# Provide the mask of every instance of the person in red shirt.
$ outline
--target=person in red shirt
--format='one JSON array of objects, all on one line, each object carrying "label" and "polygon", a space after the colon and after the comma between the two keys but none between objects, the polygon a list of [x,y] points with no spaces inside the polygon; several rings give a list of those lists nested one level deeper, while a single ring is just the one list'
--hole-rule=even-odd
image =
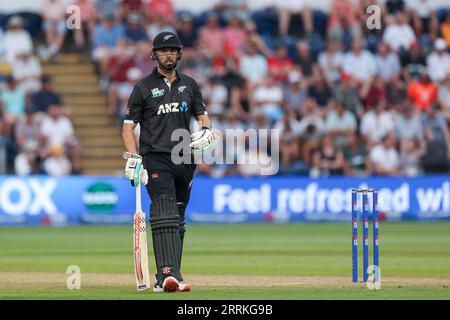
[{"label": "person in red shirt", "polygon": [[408,96],[414,104],[415,108],[421,111],[425,111],[436,101],[438,92],[438,88],[431,80],[429,76],[426,71],[422,71],[419,80],[412,81],[408,86],[407,90]]},{"label": "person in red shirt", "polygon": [[286,81],[289,73],[291,71],[294,64],[292,60],[288,55],[287,48],[281,45],[276,48],[273,56],[269,57],[268,62],[269,73],[272,75],[275,80],[280,81]]},{"label": "person in red shirt", "polygon": [[153,18],[161,17],[162,16],[166,17],[169,21],[173,20],[175,16],[175,12],[172,0],[150,0],[147,4],[147,13],[148,17]]}]

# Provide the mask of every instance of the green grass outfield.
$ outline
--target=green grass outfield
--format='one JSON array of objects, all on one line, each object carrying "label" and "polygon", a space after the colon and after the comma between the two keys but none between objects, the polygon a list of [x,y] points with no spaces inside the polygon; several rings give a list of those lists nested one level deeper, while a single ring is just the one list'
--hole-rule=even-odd
[{"label": "green grass outfield", "polygon": [[[182,269],[186,282],[193,284],[193,292],[187,293],[155,294],[149,291],[136,292],[134,283],[132,249],[132,226],[21,227],[0,228],[0,299],[450,299],[450,221],[419,223],[410,222],[394,223],[382,222],[380,228],[380,256],[382,288],[378,290],[369,290],[363,283],[351,284],[351,225],[346,223],[249,224],[233,225],[188,225]],[[69,265],[78,265],[81,269],[81,290],[68,290],[66,286],[66,270]],[[154,273],[154,260],[149,235],[149,249],[150,271]],[[362,253],[359,258],[362,263]]]}]

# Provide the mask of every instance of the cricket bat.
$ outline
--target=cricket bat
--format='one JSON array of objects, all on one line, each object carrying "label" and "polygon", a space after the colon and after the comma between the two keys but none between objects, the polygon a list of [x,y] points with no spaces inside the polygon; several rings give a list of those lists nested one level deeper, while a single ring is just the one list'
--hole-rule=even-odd
[{"label": "cricket bat", "polygon": [[146,226],[146,219],[145,214],[142,210],[141,201],[141,184],[140,181],[136,189],[136,211],[133,218],[134,222],[133,234],[134,238],[134,257],[135,275],[136,281],[137,291],[141,291],[146,290],[150,288],[150,281],[148,263],[147,237]]}]

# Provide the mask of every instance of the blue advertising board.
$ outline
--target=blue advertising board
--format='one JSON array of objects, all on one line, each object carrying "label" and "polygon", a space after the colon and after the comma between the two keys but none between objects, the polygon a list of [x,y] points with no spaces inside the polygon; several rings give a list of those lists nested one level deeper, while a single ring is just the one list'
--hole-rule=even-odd
[{"label": "blue advertising board", "polygon": [[[411,219],[415,220],[444,219],[450,218],[450,177],[446,175],[409,178],[390,178],[386,177],[364,178],[338,177],[318,179],[311,179],[303,177],[283,176],[254,178],[234,177],[218,179],[200,176],[194,178],[189,205],[186,214],[188,222],[195,223],[281,222],[310,221],[350,221],[351,201],[351,188],[373,188],[379,191],[379,208],[383,218],[391,220]],[[60,225],[86,223],[130,223],[135,209],[135,192],[126,178],[110,176],[73,176],[57,178],[45,176],[18,177],[14,176],[0,176],[0,225],[23,224],[43,224]],[[142,207],[148,213],[150,201],[144,190]]]}]

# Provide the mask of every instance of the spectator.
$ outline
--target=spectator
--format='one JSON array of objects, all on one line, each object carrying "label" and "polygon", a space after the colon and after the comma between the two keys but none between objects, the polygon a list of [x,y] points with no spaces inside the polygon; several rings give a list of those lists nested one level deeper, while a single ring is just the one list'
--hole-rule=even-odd
[{"label": "spectator", "polygon": [[336,101],[344,106],[348,110],[352,112],[358,118],[362,116],[363,112],[362,103],[360,98],[359,91],[355,82],[350,74],[346,72],[342,72],[340,78],[341,76],[341,82],[337,84],[337,85],[334,91],[334,97]]},{"label": "spectator", "polygon": [[308,89],[308,96],[314,99],[318,106],[325,112],[328,105],[333,96],[332,90],[320,72],[317,76],[314,76]]},{"label": "spectator", "polygon": [[297,70],[293,70],[289,72],[287,85],[283,86],[283,108],[286,113],[293,114],[297,116],[301,115],[303,112],[303,106],[305,102],[308,97],[308,88],[306,84],[304,79],[302,79],[302,74]]},{"label": "spectator", "polygon": [[[156,18],[156,19],[163,18],[170,24],[175,21],[175,10],[173,5],[172,0],[149,0],[147,3],[147,16],[152,20]],[[153,40],[153,36],[149,39]]]},{"label": "spectator", "polygon": [[396,16],[394,15],[398,12],[405,12],[405,2],[402,0],[387,0],[385,3],[385,9],[388,16]]},{"label": "spectator", "polygon": [[246,34],[247,42],[252,42],[257,48],[260,53],[266,57],[268,57],[272,55],[272,51],[267,45],[264,40],[258,32],[257,30],[257,26],[255,22],[251,20],[247,20],[249,21],[246,21],[244,26]]},{"label": "spectator", "polygon": [[392,134],[387,134],[380,138],[380,143],[379,143],[373,147],[370,151],[369,156],[373,173],[377,175],[392,176],[398,175],[401,173],[400,168],[400,155],[395,147],[396,141]]},{"label": "spectator", "polygon": [[179,24],[177,28],[177,33],[182,44],[183,48],[183,55],[187,54],[190,55],[190,51],[195,48],[195,43],[197,39],[197,33],[194,27],[194,18],[189,12],[184,12],[180,14],[179,20]]},{"label": "spectator", "polygon": [[[313,32],[313,18],[311,10],[308,5],[308,0],[278,0],[277,2],[279,27],[279,32],[281,36],[292,35],[299,36],[308,35]],[[292,30],[291,23],[291,19],[293,15],[300,15],[302,22],[302,30]]]},{"label": "spectator", "polygon": [[315,152],[313,158],[313,167],[310,172],[310,176],[314,177],[323,176],[342,175],[344,172],[344,159],[342,151],[333,143],[333,138],[331,134],[326,134],[322,137],[320,147]]},{"label": "spectator", "polygon": [[246,51],[240,60],[240,73],[245,79],[249,81],[251,86],[257,85],[260,80],[265,77],[268,73],[268,63],[266,58],[262,54],[258,53],[256,45],[252,42],[247,42]]},{"label": "spectator", "polygon": [[12,77],[7,77],[7,85],[0,93],[0,99],[3,103],[3,107],[6,115],[6,119],[9,123],[14,124],[18,122],[25,114],[25,94],[23,90],[18,86],[18,82]]},{"label": "spectator", "polygon": [[312,56],[309,44],[305,41],[301,40],[297,42],[296,48],[296,52],[297,56],[294,60],[295,64],[300,66],[303,75],[307,78],[309,78],[313,73],[314,69],[316,66],[315,58]]},{"label": "spectator", "polygon": [[250,121],[251,117],[254,112],[253,108],[254,108],[253,98],[251,92],[251,86],[247,80],[243,79],[240,83],[232,87],[230,97],[232,110],[238,119],[242,121]]},{"label": "spectator", "polygon": [[226,21],[229,19],[231,15],[237,15],[241,20],[245,22],[249,20],[250,16],[248,9],[247,0],[219,0],[214,6],[214,10],[218,12],[223,20]]},{"label": "spectator", "polygon": [[363,100],[364,106],[369,108],[373,106],[377,103],[382,100],[385,101],[386,98],[385,85],[383,81],[379,76],[375,76],[373,81],[367,92],[368,93],[361,93],[364,95]]},{"label": "spectator", "polygon": [[64,153],[64,149],[59,146],[54,146],[49,149],[48,157],[46,157],[43,163],[43,166],[45,173],[51,176],[63,176],[71,174],[71,163],[67,157]]},{"label": "spectator", "polygon": [[415,80],[411,81],[408,86],[407,90],[408,96],[411,100],[416,108],[422,111],[427,109],[435,102],[437,98],[438,88],[431,80],[427,72],[423,70],[420,76],[419,81]]},{"label": "spectator", "polygon": [[280,130],[280,144],[279,148],[280,150],[281,166],[288,167],[300,158],[300,144],[298,127],[298,123],[295,119],[288,115],[286,115],[278,121],[274,126],[274,129]]},{"label": "spectator", "polygon": [[318,61],[319,65],[325,76],[328,83],[332,85],[337,82],[340,78],[340,71],[344,57],[342,51],[340,50],[340,46],[339,42],[330,39],[327,43],[327,47],[325,51],[321,52],[318,57]]},{"label": "spectator", "polygon": [[130,43],[133,44],[140,41],[148,41],[147,35],[145,29],[142,24],[141,17],[138,13],[132,13],[128,15],[127,21],[128,23],[125,29],[125,34]]},{"label": "spectator", "polygon": [[[81,147],[80,143],[74,135],[74,131],[72,123],[67,117],[63,116],[61,107],[57,105],[51,105],[48,109],[48,115],[43,118],[40,123],[40,136],[43,142],[43,146],[41,154],[45,159],[52,149],[53,148],[61,148],[70,155],[72,164],[72,173],[81,173],[81,168],[80,164]],[[55,134],[56,131],[59,134]]]},{"label": "spectator", "polygon": [[298,125],[298,131],[301,138],[302,144],[302,152],[301,152],[304,162],[309,165],[312,165],[312,159],[314,150],[319,147],[321,138],[325,131],[325,124],[320,114],[317,109],[316,105],[312,99],[308,99],[305,104],[303,111],[303,115]]},{"label": "spectator", "polygon": [[137,43],[136,47],[136,51],[134,55],[133,56],[133,64],[140,70],[142,75],[149,75],[155,66],[155,62],[153,60],[149,59],[149,52],[151,52],[152,47],[150,43],[147,41],[141,41]]},{"label": "spectator", "polygon": [[325,122],[325,131],[332,136],[334,140],[334,144],[338,146],[342,146],[348,143],[347,138],[348,131],[352,131],[357,129],[357,121],[355,115],[351,112],[345,109],[345,108],[340,102],[336,102],[334,108],[326,115]]},{"label": "spectator", "polygon": [[219,22],[217,14],[213,13],[208,13],[206,25],[202,26],[199,31],[198,46],[202,53],[209,58],[212,58],[221,54],[224,47],[225,42],[225,38],[219,26]]},{"label": "spectator", "polygon": [[371,174],[371,169],[367,146],[364,142],[362,136],[356,130],[352,130],[347,132],[347,144],[343,147],[344,167],[344,171],[345,175],[354,176],[361,176],[366,177]]},{"label": "spectator", "polygon": [[426,173],[441,172],[449,172],[450,154],[449,152],[450,148],[450,135],[448,125],[444,116],[438,109],[437,105],[433,105],[422,113],[422,122],[424,129],[426,142],[427,144],[424,160],[424,169]]},{"label": "spectator", "polygon": [[131,67],[133,68],[128,69],[126,77],[127,77],[127,81],[123,83],[116,88],[115,96],[112,98],[115,98],[119,106],[118,110],[119,116],[119,124],[122,124],[125,116],[125,110],[126,110],[129,97],[136,83],[143,78],[143,75],[139,68],[135,67]]},{"label": "spectator", "polygon": [[353,40],[361,37],[361,28],[360,28],[357,16],[356,7],[348,0],[334,0],[331,4],[329,20],[328,21],[328,34],[331,39],[340,43],[348,44],[350,42],[347,39]]},{"label": "spectator", "polygon": [[23,51],[17,53],[16,58],[12,64],[13,72],[13,77],[17,82],[19,87],[23,90],[25,94],[28,94],[36,92],[40,90],[41,84],[40,78],[42,74],[41,66],[40,62],[37,58],[33,56],[31,51]]},{"label": "spectator", "polygon": [[105,74],[107,70],[106,68],[106,64],[110,56],[115,48],[118,41],[125,38],[125,31],[124,27],[120,24],[116,23],[113,16],[106,16],[102,18],[101,23],[99,23],[94,27],[93,36],[92,34],[93,47],[92,56],[94,61],[98,63],[100,70],[100,74]]},{"label": "spectator", "polygon": [[158,16],[152,18],[151,22],[147,25],[146,30],[147,36],[150,41],[153,41],[156,35],[160,33],[160,32],[167,31],[171,32],[176,33],[176,30],[170,21],[169,17],[162,15],[156,15]]},{"label": "spectator", "polygon": [[119,5],[121,0],[95,0],[95,7],[98,15],[100,19],[102,19],[106,17],[117,17],[118,15],[118,11]]},{"label": "spectator", "polygon": [[343,63],[343,70],[351,76],[355,80],[357,84],[361,89],[362,92],[366,92],[370,86],[377,71],[376,66],[376,62],[374,56],[368,50],[364,49],[363,42],[362,40],[357,39],[352,41],[352,50],[347,53],[344,58]]},{"label": "spectator", "polygon": [[395,136],[395,132],[394,119],[393,115],[390,111],[386,110],[386,102],[382,99],[377,102],[372,110],[370,110],[363,115],[361,119],[360,132],[364,136],[365,140],[370,148],[381,141],[382,137],[389,135]]},{"label": "spectator", "polygon": [[424,144],[419,141],[419,139],[405,139],[400,147],[400,166],[401,174],[408,176],[417,176],[422,173],[422,157],[424,156],[425,152]]},{"label": "spectator", "polygon": [[148,1],[144,0],[121,0],[121,2],[119,8],[119,15],[122,21],[126,19],[130,14],[139,13],[145,15],[146,11],[146,10],[144,3]]},{"label": "spectator", "polygon": [[407,22],[407,17],[405,13],[399,11],[396,13],[394,22],[386,27],[383,34],[383,42],[389,45],[389,47],[395,51],[395,52],[408,51],[416,39],[414,31],[411,27]]},{"label": "spectator", "polygon": [[241,53],[244,49],[246,41],[246,34],[245,30],[243,26],[243,21],[239,17],[239,16],[235,14],[231,14],[227,22],[226,26],[223,30],[224,39],[225,43],[224,52],[232,57]]},{"label": "spectator", "polygon": [[407,92],[405,83],[403,82],[399,76],[395,77],[393,77],[390,82],[386,83],[385,87],[386,95],[386,101],[389,109],[397,109],[407,98]]},{"label": "spectator", "polygon": [[293,67],[293,63],[292,59],[288,55],[287,48],[283,45],[278,45],[275,50],[274,55],[268,58],[268,65],[269,71],[271,75],[276,81],[280,81],[282,82],[286,81],[289,73]]},{"label": "spectator", "polygon": [[418,43],[416,40],[411,46],[410,50],[406,52],[401,56],[402,74],[406,81],[410,81],[413,79],[418,79],[422,70],[426,68],[426,62],[425,57],[422,53]]},{"label": "spectator", "polygon": [[282,105],[283,101],[283,92],[281,88],[277,82],[269,75],[264,78],[260,85],[255,88],[253,96],[256,111],[262,111],[271,123],[278,121],[283,115]]},{"label": "spectator", "polygon": [[40,173],[40,169],[39,148],[40,144],[39,137],[39,125],[35,119],[34,114],[31,109],[27,108],[25,111],[25,116],[24,120],[19,122],[15,128],[15,135],[18,154],[15,159],[15,173],[21,175],[27,175],[33,173]]},{"label": "spectator", "polygon": [[134,63],[132,58],[129,54],[127,50],[127,44],[125,40],[119,40],[115,52],[109,58],[106,65],[107,75],[110,82],[108,94],[109,98],[109,111],[112,116],[116,116],[118,112],[118,107],[117,92],[122,90],[121,87],[125,85],[127,87],[127,71],[134,67]]},{"label": "spectator", "polygon": [[13,63],[15,59],[18,52],[28,51],[32,51],[33,47],[32,40],[28,32],[23,28],[24,24],[22,18],[18,16],[12,16],[8,21],[8,29],[5,33],[4,38],[4,47],[6,50],[6,58],[9,63]]},{"label": "spectator", "polygon": [[66,8],[65,3],[61,0],[45,0],[43,6],[43,10],[42,15],[43,15],[45,35],[48,48],[48,52],[51,58],[57,54],[58,54],[64,41],[64,37],[66,32]]},{"label": "spectator", "polygon": [[415,33],[419,35],[422,34],[431,34],[433,31],[438,29],[438,23],[437,16],[435,10],[437,9],[435,1],[431,0],[407,0],[406,4],[411,13],[412,23]]},{"label": "spectator", "polygon": [[438,83],[444,80],[449,73],[450,75],[450,54],[446,52],[447,45],[444,39],[438,38],[434,43],[434,50],[427,58],[426,63],[427,61],[428,73],[433,81]]},{"label": "spectator", "polygon": [[400,74],[401,68],[400,61],[397,54],[391,52],[389,46],[382,42],[379,42],[377,46],[377,53],[375,59],[377,69],[377,73],[380,78],[384,81],[389,81],[394,77]]},{"label": "spectator", "polygon": [[439,88],[439,92],[438,99],[439,103],[441,106],[442,111],[446,118],[448,123],[450,123],[450,73],[449,73],[446,78],[446,79],[441,85]]},{"label": "spectator", "polygon": [[221,114],[225,113],[226,109],[226,105],[228,101],[228,92],[226,87],[221,83],[217,77],[212,77],[209,82],[205,87],[204,85],[204,90],[202,91],[205,102],[208,106],[208,114]]},{"label": "spectator", "polygon": [[77,51],[81,53],[86,49],[86,38],[89,39],[91,34],[92,34],[97,16],[97,11],[94,2],[91,0],[74,0],[72,3],[80,8],[80,12],[81,28],[77,28],[73,29],[73,37],[76,48]]},{"label": "spectator", "polygon": [[[34,113],[39,113],[46,114],[50,105],[61,105],[62,103],[60,96],[54,92],[51,79],[49,76],[46,75],[41,77],[41,88],[38,92],[34,93],[31,97],[31,107]],[[66,116],[67,116],[67,112],[63,112]],[[37,117],[39,118],[43,116],[43,115]]]},{"label": "spectator", "polygon": [[447,11],[445,18],[440,27],[441,34],[444,39],[446,42],[448,47],[450,47],[450,11]]},{"label": "spectator", "polygon": [[423,126],[421,122],[421,118],[419,113],[415,111],[413,107],[406,103],[404,103],[401,107],[398,113],[396,114],[394,122],[396,135],[399,140],[401,146],[404,139],[417,139],[422,142],[424,138],[424,130]]}]

